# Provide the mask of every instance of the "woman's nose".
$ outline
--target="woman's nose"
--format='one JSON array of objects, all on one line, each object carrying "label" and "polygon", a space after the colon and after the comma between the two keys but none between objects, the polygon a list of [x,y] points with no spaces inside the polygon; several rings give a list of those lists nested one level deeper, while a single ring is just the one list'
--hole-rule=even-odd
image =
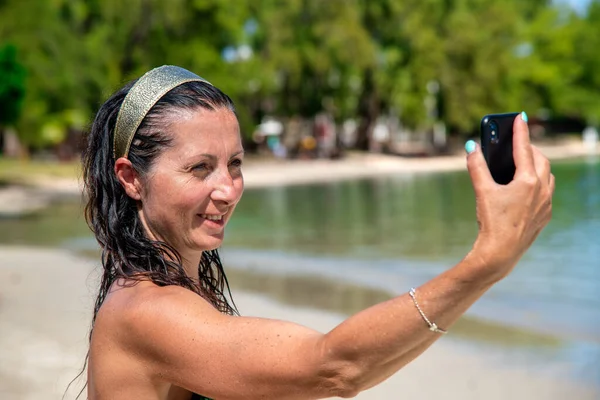
[{"label": "woman's nose", "polygon": [[235,201],[237,196],[235,188],[235,184],[234,179],[227,170],[218,175],[217,179],[215,180],[213,190],[211,194],[212,199],[216,201],[222,201],[230,204]]}]

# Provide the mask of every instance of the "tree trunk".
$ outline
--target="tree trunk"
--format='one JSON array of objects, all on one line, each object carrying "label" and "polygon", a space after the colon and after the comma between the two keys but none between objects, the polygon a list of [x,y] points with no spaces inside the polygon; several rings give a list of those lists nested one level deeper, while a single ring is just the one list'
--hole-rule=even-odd
[{"label": "tree trunk", "polygon": [[0,135],[1,151],[3,156],[9,158],[27,158],[28,152],[26,147],[22,145],[15,130],[12,128],[4,128],[0,125]]},{"label": "tree trunk", "polygon": [[355,148],[361,150],[369,150],[370,148],[371,132],[374,124],[379,114],[379,103],[374,81],[373,71],[370,67],[364,72],[363,79],[363,88],[359,100],[357,114],[359,118],[359,122],[357,130],[357,136],[355,144]]}]

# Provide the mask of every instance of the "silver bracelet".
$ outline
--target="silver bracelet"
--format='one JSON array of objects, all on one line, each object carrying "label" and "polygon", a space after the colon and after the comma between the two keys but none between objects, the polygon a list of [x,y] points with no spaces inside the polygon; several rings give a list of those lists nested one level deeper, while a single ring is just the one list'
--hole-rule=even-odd
[{"label": "silver bracelet", "polygon": [[447,331],[440,328],[433,322],[430,321],[426,316],[420,307],[416,299],[416,290],[415,288],[411,288],[409,292],[410,297],[412,298],[413,302],[417,309],[420,314],[424,320],[429,326],[430,331],[442,334],[446,334],[448,332]]}]

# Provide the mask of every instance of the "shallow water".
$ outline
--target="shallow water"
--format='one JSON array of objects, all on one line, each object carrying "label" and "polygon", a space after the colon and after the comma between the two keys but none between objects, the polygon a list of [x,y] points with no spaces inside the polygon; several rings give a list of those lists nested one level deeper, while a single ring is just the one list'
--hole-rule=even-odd
[{"label": "shallow water", "polygon": [[[228,228],[223,254],[225,263],[247,271],[288,276],[319,276],[392,295],[407,291],[456,263],[469,250],[477,231],[472,190],[466,172],[398,176],[314,185],[247,190]],[[501,350],[498,357],[533,354],[541,363],[550,359],[576,365],[574,373],[600,385],[600,212],[600,162],[596,160],[553,163],[557,183],[553,219],[510,277],[497,285],[467,313],[488,325],[471,330],[470,337],[475,338],[491,326],[500,326],[532,333],[524,343],[506,331],[498,330],[493,342],[501,344],[499,337],[508,335],[504,341],[512,343],[512,350]],[[42,212],[22,219],[0,220],[0,243],[60,246],[77,250],[95,248],[95,243],[83,221],[81,204],[74,202],[57,204]],[[296,281],[278,287],[284,297],[290,297],[290,287],[311,288]],[[345,295],[335,300],[344,303],[353,297]],[[486,331],[484,340],[495,336]],[[337,310],[347,312],[343,303]],[[247,274],[244,282],[252,281]]]},{"label": "shallow water", "polygon": [[[320,268],[345,278],[360,282],[365,279],[392,292],[405,292],[408,287],[390,287],[390,275],[413,276],[409,284],[414,285],[437,274],[455,263],[469,251],[477,232],[473,195],[468,175],[463,172],[431,175],[404,176],[307,186],[262,189],[247,192],[228,228],[226,247],[267,251],[271,257],[278,253],[310,256],[329,261]],[[494,287],[472,311],[482,317],[587,340],[600,342],[600,163],[596,161],[554,164],[553,169],[557,181],[553,219],[509,278]],[[350,276],[345,269],[349,263],[356,266],[356,273]]]},{"label": "shallow water", "polygon": [[[259,270],[277,271],[285,274],[310,274],[384,290],[392,294],[402,293],[443,271],[461,259],[470,249],[477,232],[473,194],[468,175],[464,172],[439,174],[401,176],[298,187],[271,188],[247,192],[229,228],[224,253],[227,261]],[[493,288],[469,310],[468,315],[486,321],[559,338],[564,342],[551,351],[535,346],[499,351],[499,358],[534,354],[539,361],[557,360],[573,366],[573,374],[600,385],[600,162],[596,159],[574,162],[553,163],[557,183],[553,219],[511,275]]]}]

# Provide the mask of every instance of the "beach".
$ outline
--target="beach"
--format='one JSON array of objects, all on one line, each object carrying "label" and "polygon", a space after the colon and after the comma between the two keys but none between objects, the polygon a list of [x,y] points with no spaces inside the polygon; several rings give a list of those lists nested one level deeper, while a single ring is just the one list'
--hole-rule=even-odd
[{"label": "beach", "polygon": [[[87,337],[92,311],[93,294],[97,288],[98,272],[93,261],[61,250],[20,247],[0,247],[0,396],[4,399],[60,399],[69,381],[77,375],[82,367],[87,347]],[[382,384],[355,397],[362,400],[414,398],[427,399],[528,399],[552,400],[568,398],[582,400],[597,399],[600,394],[596,389],[573,382],[545,376],[525,365],[498,363],[484,354],[471,353],[454,348],[443,338],[419,358]],[[264,296],[236,290],[234,297],[242,315],[286,319],[325,333],[344,319],[346,315],[284,305]],[[65,398],[72,399],[83,381],[77,380]]]},{"label": "beach", "polygon": [[[94,260],[62,249],[0,245],[0,399],[60,399],[68,383],[81,371],[87,348],[87,339],[92,313],[92,305],[98,285],[99,271]],[[566,372],[568,367],[557,363],[542,371],[522,358],[506,360],[496,354],[459,347],[451,339],[452,333],[438,342],[423,355],[384,383],[359,395],[357,399],[397,399],[412,396],[422,399],[531,399],[550,400],[567,398],[581,400],[600,399],[600,388],[573,380]],[[463,154],[427,159],[411,159],[375,154],[350,154],[347,158],[340,160],[283,161],[271,160],[260,162],[249,160],[244,171],[246,187],[250,188],[322,182],[390,175],[465,170],[465,158]],[[318,309],[276,301],[275,297],[234,287],[234,299],[242,315],[286,319],[325,333],[349,316],[343,312]],[[73,179],[40,179],[27,185],[0,188],[0,212],[12,216],[37,210],[57,197],[81,195],[81,182]],[[542,147],[542,151],[553,160],[588,155],[584,148],[576,143],[572,145]],[[64,399],[74,399],[84,381],[77,380]]]},{"label": "beach", "polygon": [[[427,173],[466,170],[466,158],[463,152],[455,154],[424,158],[418,157],[410,158],[390,155],[371,153],[350,153],[344,158],[340,160],[275,160],[247,163],[244,168],[244,176],[246,188],[325,182],[390,175]],[[537,143],[536,145],[546,157],[553,161],[586,157],[597,157],[600,153],[600,145],[594,150],[587,149],[580,140],[569,139],[554,143]]]}]

